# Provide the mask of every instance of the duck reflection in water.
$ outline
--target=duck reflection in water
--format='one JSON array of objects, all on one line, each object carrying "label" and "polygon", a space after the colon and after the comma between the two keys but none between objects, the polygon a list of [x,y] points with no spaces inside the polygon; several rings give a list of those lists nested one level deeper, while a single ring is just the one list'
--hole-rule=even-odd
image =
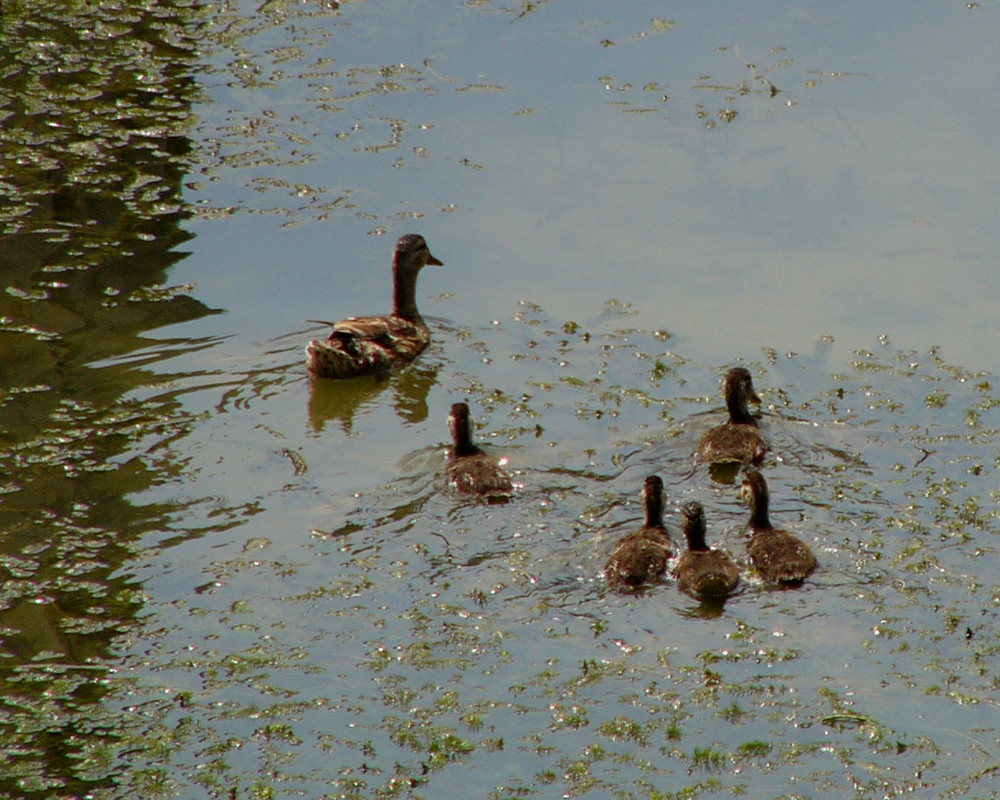
[{"label": "duck reflection in water", "polygon": [[351,434],[356,415],[367,407],[378,404],[382,392],[391,392],[388,400],[394,408],[398,417],[408,423],[420,423],[429,417],[428,398],[430,390],[437,382],[438,367],[434,366],[411,365],[404,369],[381,375],[362,376],[350,381],[311,381],[308,411],[310,425],[315,432],[321,432],[329,422],[337,422],[344,433]]}]

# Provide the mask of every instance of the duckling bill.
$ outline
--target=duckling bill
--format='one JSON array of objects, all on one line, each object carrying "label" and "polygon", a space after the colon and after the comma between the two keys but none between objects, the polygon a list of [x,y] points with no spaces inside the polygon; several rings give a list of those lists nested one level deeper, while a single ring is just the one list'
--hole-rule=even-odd
[{"label": "duckling bill", "polygon": [[657,475],[646,477],[642,491],[644,510],[644,525],[618,541],[605,567],[605,574],[610,585],[617,591],[626,592],[634,590],[661,577],[666,571],[668,560],[672,554],[671,540],[663,521],[664,505],[663,482]]},{"label": "duckling bill", "polygon": [[327,340],[315,339],[306,346],[308,372],[313,376],[339,379],[386,372],[396,365],[412,361],[430,344],[430,331],[418,310],[416,302],[416,282],[421,269],[427,265],[443,266],[443,262],[432,255],[423,237],[416,234],[406,234],[397,241],[393,259],[394,300],[393,311],[387,315],[363,317],[350,317],[331,324],[332,330]]},{"label": "duckling bill", "polygon": [[740,493],[741,497],[750,507],[750,519],[746,529],[751,533],[747,548],[749,560],[765,582],[792,585],[801,583],[815,570],[817,563],[815,556],[807,545],[788,531],[774,528],[769,518],[769,492],[763,476],[756,469],[747,469]]},{"label": "duckling bill", "polygon": [[449,483],[462,493],[477,495],[484,497],[505,497],[511,495],[513,488],[510,477],[495,460],[473,442],[473,422],[468,405],[462,401],[452,405],[448,420],[453,446],[448,458],[446,473]]},{"label": "duckling bill", "polygon": [[724,383],[724,391],[729,417],[729,421],[706,432],[699,445],[697,458],[710,464],[736,463],[759,464],[768,450],[768,442],[760,431],[756,420],[749,411],[749,402],[759,404],[761,401],[754,388],[751,373],[743,367],[734,367],[727,373]]}]

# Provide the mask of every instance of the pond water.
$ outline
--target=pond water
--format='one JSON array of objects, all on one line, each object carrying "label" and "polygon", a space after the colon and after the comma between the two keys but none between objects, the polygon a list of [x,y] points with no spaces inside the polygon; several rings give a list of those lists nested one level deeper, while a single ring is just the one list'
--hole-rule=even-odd
[{"label": "pond water", "polygon": [[[3,498],[0,735],[6,757],[0,796],[21,797],[790,797],[996,797],[1000,792],[998,509],[997,204],[997,4],[722,4],[665,9],[662,3],[295,2],[7,3],[0,10],[2,352]],[[747,566],[739,485],[713,478],[691,458],[701,434],[724,417],[719,379],[734,362],[750,367],[761,396],[773,517],[812,545],[821,566],[800,589],[773,591],[744,570],[742,589],[721,607],[695,604],[668,580],[633,597],[610,593],[600,572],[615,540],[638,524],[644,476],[664,478],[672,531],[687,500],[706,505],[710,540]],[[421,232],[446,266],[423,273],[418,296],[434,340],[418,361],[385,380],[309,381],[301,350],[323,319],[388,309],[391,245],[405,232]],[[486,447],[507,459],[520,487],[508,504],[456,498],[444,485],[447,409],[467,399]]]}]

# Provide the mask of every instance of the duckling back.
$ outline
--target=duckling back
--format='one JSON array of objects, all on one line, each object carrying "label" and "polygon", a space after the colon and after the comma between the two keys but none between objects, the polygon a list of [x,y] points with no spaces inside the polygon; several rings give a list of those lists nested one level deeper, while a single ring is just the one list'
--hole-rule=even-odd
[{"label": "duckling back", "polygon": [[488,455],[473,442],[473,423],[468,405],[462,401],[452,405],[447,424],[452,437],[452,449],[449,454],[446,472],[449,481],[459,492],[494,498],[509,496],[513,490],[511,479],[496,460]]},{"label": "duckling back", "polygon": [[781,530],[770,529],[754,531],[747,545],[748,559],[765,582],[792,584],[803,582],[815,569],[817,564],[815,556],[807,545],[791,533]]},{"label": "duckling back", "polygon": [[733,592],[739,583],[739,570],[729,557],[717,550],[687,552],[681,559],[676,569],[678,587],[682,592],[699,599],[724,597]]},{"label": "duckling back", "polygon": [[724,391],[729,421],[708,431],[701,440],[697,454],[699,459],[710,464],[733,462],[748,464],[756,464],[762,461],[768,447],[767,441],[759,429],[756,421],[749,411],[749,402],[759,403],[760,399],[753,386],[751,373],[744,367],[733,367],[727,374],[724,381]]},{"label": "duckling back", "polygon": [[616,545],[605,567],[605,574],[611,587],[619,591],[632,591],[645,583],[654,581],[665,573],[672,550],[669,534],[664,524],[664,489],[662,479],[656,475],[650,475],[645,478],[642,491],[642,498],[644,513],[644,524],[640,529],[622,538]]},{"label": "duckling back", "polygon": [[663,576],[667,568],[668,561],[672,553],[669,540],[664,532],[643,529],[621,539],[616,545],[605,567],[605,575],[611,587],[617,591],[632,591],[644,584],[653,582]]},{"label": "duckling back", "polygon": [[730,462],[746,464],[759,464],[763,459],[769,446],[764,436],[755,424],[737,423],[726,423],[709,430],[702,438],[698,451],[698,457],[701,461],[711,464],[720,464]]},{"label": "duckling back", "polygon": [[700,503],[690,502],[684,506],[682,511],[684,518],[684,532],[688,545],[688,549],[675,568],[675,572],[680,590],[698,599],[721,598],[735,590],[739,581],[739,569],[725,553],[709,548],[706,541],[706,527],[704,510]]},{"label": "duckling back", "polygon": [[513,492],[512,481],[496,460],[484,453],[477,453],[451,457],[445,470],[449,483],[462,493],[495,497],[509,495]]},{"label": "duckling back", "polygon": [[751,535],[747,545],[748,556],[751,563],[765,582],[789,584],[800,583],[813,572],[817,564],[815,556],[809,547],[797,537],[787,531],[774,528],[769,517],[770,496],[766,482],[762,474],[757,469],[747,468],[739,495],[749,505],[750,517],[747,528]]}]

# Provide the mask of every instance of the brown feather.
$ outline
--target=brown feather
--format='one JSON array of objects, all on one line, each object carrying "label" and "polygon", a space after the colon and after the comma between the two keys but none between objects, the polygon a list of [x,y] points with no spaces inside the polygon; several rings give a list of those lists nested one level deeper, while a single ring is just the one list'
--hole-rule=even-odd
[{"label": "brown feather", "polygon": [[703,509],[700,503],[692,502],[684,506],[684,531],[688,544],[688,550],[681,558],[675,569],[679,590],[691,596],[700,599],[725,597],[735,589],[739,582],[739,570],[725,552],[708,548],[705,537],[706,528]]},{"label": "brown feather", "polygon": [[509,495],[513,490],[511,479],[501,467],[497,461],[484,453],[460,456],[451,459],[447,465],[446,472],[449,482],[460,492],[485,496]]},{"label": "brown feather", "polygon": [[430,344],[430,331],[416,308],[415,293],[417,276],[425,264],[442,264],[430,252],[423,238],[409,233],[398,240],[393,260],[394,290],[394,306],[392,314],[377,316],[349,317],[331,324],[332,329],[328,339],[314,339],[306,347],[308,371],[314,376],[332,378],[347,378],[387,371],[399,364],[413,360]]},{"label": "brown feather", "polygon": [[817,564],[815,556],[809,547],[797,537],[788,531],[774,528],[769,519],[769,494],[766,482],[758,470],[747,468],[739,496],[749,505],[751,515],[747,527],[751,535],[747,547],[749,560],[765,582],[788,584],[802,583],[815,569]]},{"label": "brown feather", "polygon": [[669,558],[672,554],[671,544],[665,530],[643,528],[624,537],[618,541],[605,567],[605,574],[610,585],[617,591],[632,591],[646,583],[651,583],[665,574]]},{"label": "brown feather", "polygon": [[628,535],[617,542],[605,566],[605,575],[610,585],[617,591],[633,591],[645,583],[654,582],[666,572],[668,559],[672,556],[672,545],[669,534],[663,522],[663,482],[657,475],[650,475],[645,480],[642,492],[644,508],[644,526]]},{"label": "brown feather", "polygon": [[764,581],[774,583],[800,583],[815,570],[817,563],[815,556],[807,545],[794,535],[784,530],[754,530],[747,545],[749,560]]},{"label": "brown feather", "polygon": [[699,460],[713,464],[731,462],[756,464],[761,462],[768,449],[768,442],[759,429],[756,421],[749,412],[748,403],[761,402],[754,389],[750,372],[741,366],[729,370],[724,381],[724,391],[730,421],[708,430],[701,440],[697,453]]},{"label": "brown feather", "polygon": [[473,443],[473,424],[468,405],[462,402],[452,404],[448,420],[448,425],[453,442],[446,470],[448,480],[459,492],[497,499],[505,498],[513,492],[513,486],[510,477],[502,468],[498,462]]}]

